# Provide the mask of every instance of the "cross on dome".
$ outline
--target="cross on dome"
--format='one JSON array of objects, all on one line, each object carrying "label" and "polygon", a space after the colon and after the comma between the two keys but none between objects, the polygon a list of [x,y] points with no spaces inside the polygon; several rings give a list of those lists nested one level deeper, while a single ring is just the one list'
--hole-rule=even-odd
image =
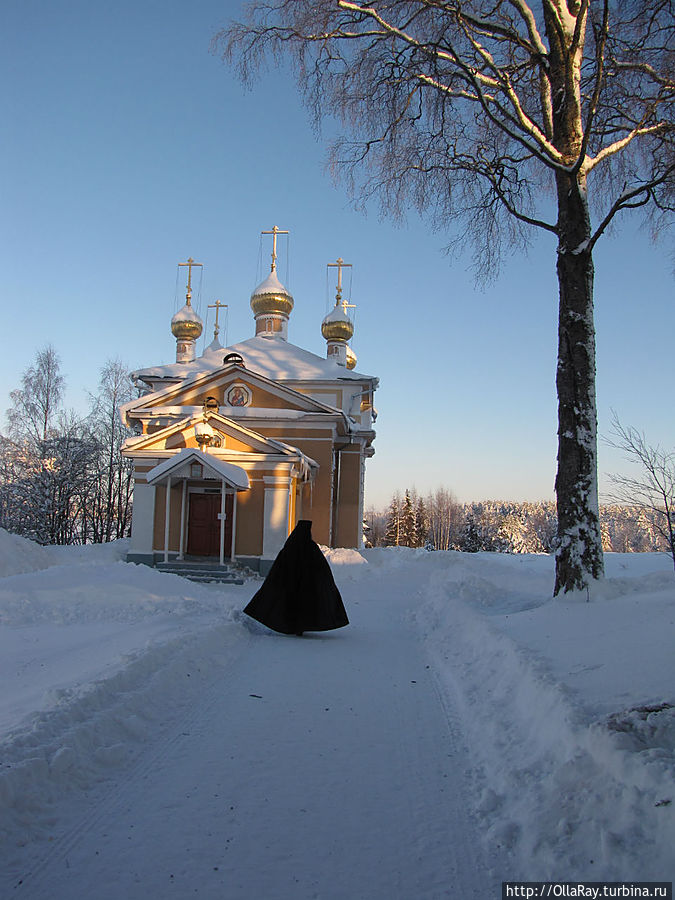
[{"label": "cross on dome", "polygon": [[200,263],[195,263],[192,257],[189,257],[187,262],[178,264],[179,268],[180,267],[188,266],[188,276],[186,298],[186,302],[189,307],[191,304],[191,275],[193,267],[201,267],[204,265]]},{"label": "cross on dome", "polygon": [[[342,269],[346,267],[352,267],[352,264],[345,263],[341,257],[338,257],[335,263],[328,263],[326,267],[337,267],[338,271],[336,301],[340,303],[342,296]],[[352,305],[345,302],[343,305],[345,312],[347,307]]]},{"label": "cross on dome", "polygon": [[277,246],[277,235],[282,234],[289,234],[289,231],[279,229],[275,224],[271,231],[262,231],[261,234],[269,234],[273,235],[273,246],[271,260],[272,258],[271,267],[271,272],[274,272],[276,268],[277,252],[276,254]]}]

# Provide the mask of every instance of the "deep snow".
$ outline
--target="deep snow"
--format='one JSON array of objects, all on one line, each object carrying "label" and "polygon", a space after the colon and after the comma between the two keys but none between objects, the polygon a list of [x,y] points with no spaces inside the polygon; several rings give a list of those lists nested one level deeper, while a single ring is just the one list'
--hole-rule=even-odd
[{"label": "deep snow", "polygon": [[219,897],[497,897],[501,879],[672,880],[675,867],[675,579],[667,556],[608,554],[607,578],[592,597],[550,599],[554,562],[546,556],[440,553],[397,549],[327,552],[353,624],[340,631],[298,639],[273,635],[239,613],[258,585],[202,586],[124,562],[124,541],[103,547],[42,548],[0,530],[0,847],[0,894],[33,898],[186,896]]}]

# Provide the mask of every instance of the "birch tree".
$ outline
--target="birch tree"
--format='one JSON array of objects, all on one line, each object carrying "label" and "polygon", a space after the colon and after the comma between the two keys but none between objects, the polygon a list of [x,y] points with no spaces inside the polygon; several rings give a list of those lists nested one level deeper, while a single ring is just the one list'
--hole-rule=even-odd
[{"label": "birch tree", "polygon": [[640,206],[664,222],[674,210],[674,11],[669,0],[495,0],[268,0],[248,5],[247,17],[216,35],[215,47],[238,65],[243,79],[252,79],[263,60],[288,55],[293,60],[304,96],[318,124],[325,113],[340,117],[346,137],[334,143],[331,154],[334,171],[343,175],[361,202],[377,196],[388,213],[400,214],[411,204],[442,229],[461,222],[461,240],[472,244],[479,276],[495,270],[503,250],[534,229],[548,233],[555,243],[559,289],[557,514],[559,526],[554,593],[584,588],[604,573],[598,511],[593,294],[593,249],[619,212]]},{"label": "birch tree", "polygon": [[440,487],[428,495],[426,503],[429,521],[429,535],[435,550],[450,550],[458,540],[462,517],[460,507],[451,491],[444,487]]},{"label": "birch tree", "polygon": [[98,479],[86,517],[86,522],[91,531],[91,541],[96,542],[106,542],[126,536],[130,528],[133,487],[133,467],[130,460],[124,458],[121,453],[123,442],[133,433],[123,424],[119,410],[120,405],[134,398],[134,389],[128,374],[128,367],[119,359],[109,359],[101,369],[98,394],[90,395],[91,411],[87,423],[93,438],[98,446]]},{"label": "birch tree", "polygon": [[9,395],[13,405],[6,411],[10,437],[16,440],[29,442],[37,449],[54,433],[55,422],[60,409],[65,386],[65,382],[60,370],[60,358],[52,345],[47,345],[36,353],[35,362],[22,373],[21,387],[12,391]]}]

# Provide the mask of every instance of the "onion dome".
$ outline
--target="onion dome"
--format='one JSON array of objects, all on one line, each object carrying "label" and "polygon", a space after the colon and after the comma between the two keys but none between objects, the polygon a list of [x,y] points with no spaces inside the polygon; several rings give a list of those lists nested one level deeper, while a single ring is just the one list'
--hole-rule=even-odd
[{"label": "onion dome", "polygon": [[325,340],[330,341],[341,341],[346,342],[350,340],[354,333],[354,327],[346,312],[342,303],[338,300],[334,308],[323,320],[321,327],[321,331]]},{"label": "onion dome", "polygon": [[185,304],[173,317],[171,321],[171,331],[177,340],[183,340],[194,341],[201,335],[203,328],[203,323],[201,319],[194,310],[189,299],[188,299]]},{"label": "onion dome", "polygon": [[357,362],[357,357],[351,347],[347,346],[346,351],[346,368],[352,371],[355,367]]},{"label": "onion dome", "polygon": [[262,315],[279,315],[288,317],[293,309],[294,303],[293,298],[279,280],[274,269],[268,276],[252,293],[250,304],[256,318]]}]

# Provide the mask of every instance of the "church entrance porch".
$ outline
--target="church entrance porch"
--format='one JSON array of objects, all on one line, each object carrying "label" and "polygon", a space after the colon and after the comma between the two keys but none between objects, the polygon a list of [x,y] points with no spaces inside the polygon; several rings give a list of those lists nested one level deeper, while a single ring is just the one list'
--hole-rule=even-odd
[{"label": "church entrance porch", "polygon": [[166,564],[177,549],[179,562],[184,560],[186,554],[204,557],[217,557],[223,566],[225,559],[234,559],[238,492],[250,490],[249,479],[244,469],[195,449],[186,448],[166,459],[150,470],[146,477],[148,486],[159,489],[159,502],[164,508],[161,513],[153,493],[152,502],[156,522],[154,547],[161,544],[157,526],[163,525],[163,560]]},{"label": "church entrance porch", "polygon": [[[215,557],[220,556],[221,537],[221,511],[222,501],[220,490],[216,493],[203,493],[189,492],[189,508],[187,528],[187,555],[192,556]],[[224,544],[228,551],[232,544],[233,531],[232,524],[234,500],[233,494],[225,494],[225,509]]]}]

